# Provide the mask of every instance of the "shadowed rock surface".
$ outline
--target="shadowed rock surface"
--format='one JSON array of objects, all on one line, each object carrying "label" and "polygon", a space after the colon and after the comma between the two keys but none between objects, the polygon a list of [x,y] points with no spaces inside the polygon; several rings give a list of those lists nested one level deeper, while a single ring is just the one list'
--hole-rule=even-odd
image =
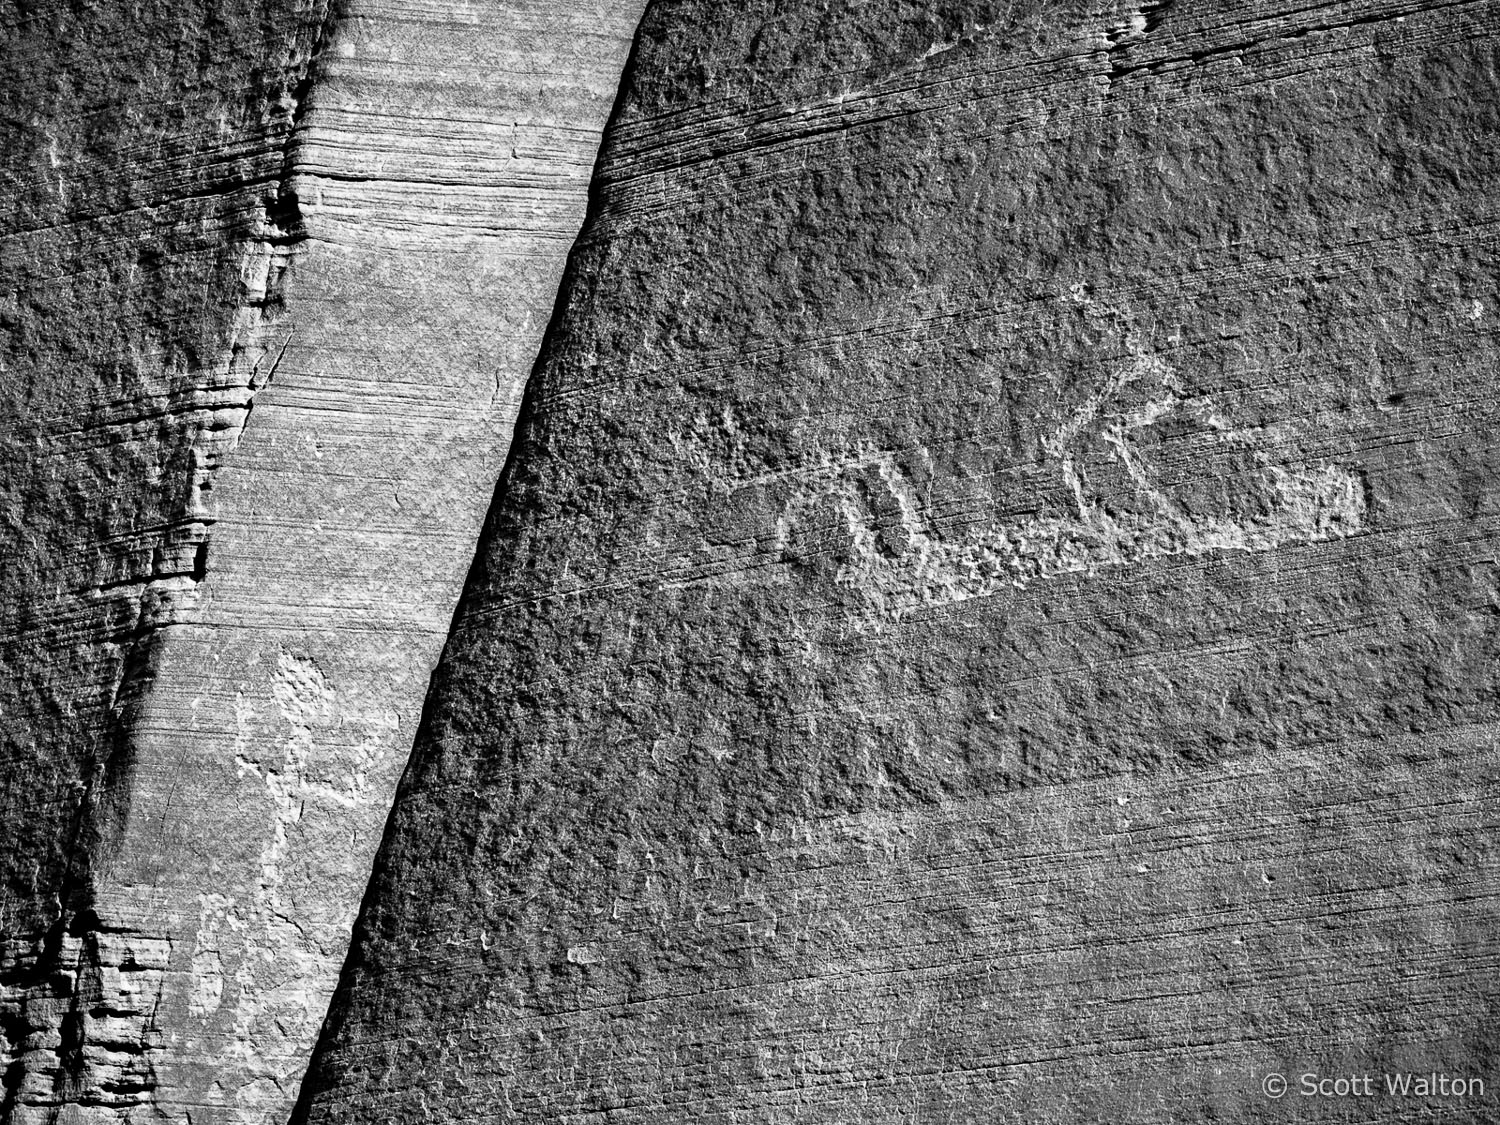
[{"label": "shadowed rock surface", "polygon": [[154,680],[163,632],[191,615],[205,572],[213,472],[236,439],[270,365],[268,323],[276,317],[279,280],[295,237],[282,180],[325,10],[288,4],[223,2],[131,6],[11,3],[0,9],[0,98],[4,102],[0,163],[0,669],[0,1029],[5,1087],[0,1119],[31,1122],[61,1101],[131,1110],[143,1103],[160,1037],[147,1024],[171,948],[161,925],[137,934],[100,926],[92,908],[97,862],[117,846],[130,815],[135,763],[128,732]]},{"label": "shadowed rock surface", "polygon": [[523,2],[468,8],[351,0],[341,6],[16,4],[4,10],[5,220],[0,239],[0,523],[4,768],[0,814],[0,1027],[6,1122],[285,1121],[326,1005],[420,708],[583,208],[598,141],[639,12],[629,1],[567,9]]},{"label": "shadowed rock surface", "polygon": [[[1497,520],[1495,400],[1500,103],[1494,3],[888,5],[660,0],[647,11],[595,182],[595,196],[435,683],[297,1121],[1107,1121],[1494,1119],[1497,975]],[[1401,1071],[1486,1078],[1485,1098],[1266,1099],[1262,1076]]]}]

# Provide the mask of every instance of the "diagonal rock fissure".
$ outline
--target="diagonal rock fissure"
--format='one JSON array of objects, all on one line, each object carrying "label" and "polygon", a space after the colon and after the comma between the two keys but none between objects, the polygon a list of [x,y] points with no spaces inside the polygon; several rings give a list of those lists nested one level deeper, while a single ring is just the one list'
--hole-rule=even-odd
[{"label": "diagonal rock fissure", "polygon": [[[512,424],[571,243],[585,210],[588,176],[637,14],[627,5],[569,14],[520,3],[500,6],[461,26],[425,7],[398,14],[330,7],[311,43],[312,64],[269,111],[283,132],[276,175],[247,177],[236,229],[246,231],[225,355],[196,385],[172,390],[159,410],[114,406],[109,431],[135,442],[162,430],[183,433],[186,475],[171,482],[177,505],[155,522],[148,564],[76,583],[80,596],[108,610],[121,670],[104,688],[111,713],[110,748],[84,789],[76,832],[91,834],[90,865],[46,959],[8,963],[5,995],[7,1122],[71,1106],[128,1120],[136,1113],[243,1122],[285,1117],[336,976],[367,867]],[[386,63],[414,51],[465,106],[463,143],[410,131],[433,94],[422,73]],[[537,51],[554,53],[565,81],[540,98],[529,77]],[[100,933],[131,934],[124,962],[90,966]],[[442,224],[428,224],[428,189],[447,182]],[[149,973],[126,973],[138,945],[154,942]],[[457,160],[462,175],[413,175]],[[491,135],[494,121],[508,125],[503,152]],[[483,105],[472,101],[473,75],[483,76]],[[370,480],[356,496],[346,481]]]},{"label": "diagonal rock fissure", "polygon": [[[293,1121],[813,1120],[1259,1119],[1266,1073],[1489,1065],[1495,974],[1470,937],[1493,921],[1497,874],[1458,843],[1495,826],[1496,624],[1484,609],[1496,521],[1470,458],[1489,460],[1490,382],[1496,339],[1486,183],[1495,177],[1494,23],[1471,6],[1348,12],[1362,32],[1324,37],[1328,13],[1289,3],[1255,12],[1265,48],[1109,91],[1109,62],[1212,55],[1244,35],[1233,5],[930,5],[903,10],[661,0],[645,12],[581,233],[369,881],[350,953]],[[924,63],[975,25],[987,33],[939,52],[942,82],[902,84],[890,114],[838,95]],[[1442,242],[1425,230],[1436,199],[1466,235]],[[1385,971],[1384,949],[1421,947],[1420,972]],[[1428,1106],[1457,1121],[1473,1106]]]},{"label": "diagonal rock fissure", "polygon": [[[607,121],[603,128],[593,171],[589,177],[586,210],[560,280],[554,305],[521,396],[506,454],[469,569],[446,635],[452,637],[459,617],[487,582],[485,544],[504,507],[504,497],[524,468],[530,432],[535,423],[543,373],[558,344],[558,334],[564,331],[570,302],[587,264],[580,247],[592,235],[608,202],[600,171],[607,166],[614,133],[636,70],[640,41],[638,33],[632,35],[630,51],[620,69],[618,85]],[[329,1085],[329,1077],[319,1071],[319,1062],[333,1053],[351,1012],[338,1001],[351,995],[362,975],[360,928],[380,885],[382,872],[379,858],[394,846],[395,822],[389,815],[384,823],[381,844],[372,863],[360,909],[351,931],[350,955],[344,960],[337,985],[289,1120],[291,1125],[302,1125],[308,1120],[319,1091]],[[421,747],[423,732],[431,728],[437,692],[430,685],[423,702],[422,717],[414,735],[413,747]],[[412,771],[422,768],[415,754],[409,757],[391,803],[393,810],[411,784]]]}]

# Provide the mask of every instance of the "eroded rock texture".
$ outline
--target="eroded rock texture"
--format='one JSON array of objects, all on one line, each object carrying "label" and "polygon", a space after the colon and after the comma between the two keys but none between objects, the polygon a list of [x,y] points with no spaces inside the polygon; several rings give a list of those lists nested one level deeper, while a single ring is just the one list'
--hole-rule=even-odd
[{"label": "eroded rock texture", "polygon": [[353,0],[336,8],[269,3],[132,6],[16,3],[5,9],[5,201],[0,318],[4,389],[0,453],[4,739],[0,993],[5,1122],[284,1121],[335,980],[379,835],[555,295],[639,7],[613,1],[566,10],[525,2],[459,8]]},{"label": "eroded rock texture", "polygon": [[144,1103],[162,1038],[150,1020],[169,945],[158,921],[144,933],[98,922],[91,895],[96,861],[117,846],[130,812],[133,763],[128,731],[152,685],[163,635],[197,613],[215,509],[209,493],[214,471],[241,434],[252,400],[270,372],[280,279],[297,236],[286,192],[285,167],[326,11],[287,4],[223,3],[143,6],[7,3],[3,22],[3,231],[0,235],[0,621],[0,738],[4,745],[0,795],[0,1010],[5,1092],[0,1118],[29,1122],[59,1101],[129,1110]]},{"label": "eroded rock texture", "polygon": [[1496,1073],[1497,524],[1495,400],[1500,113],[1495,3],[934,3],[921,6],[659,0],[646,15],[585,228],[445,655],[301,1111],[310,1121],[1119,1121],[1494,1117],[1494,1098],[1275,1103],[1260,1092],[1267,1071]]}]

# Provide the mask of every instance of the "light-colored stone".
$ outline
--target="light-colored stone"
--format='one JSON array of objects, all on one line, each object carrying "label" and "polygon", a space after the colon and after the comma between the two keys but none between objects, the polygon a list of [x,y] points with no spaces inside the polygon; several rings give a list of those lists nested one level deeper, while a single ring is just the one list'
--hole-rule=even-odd
[{"label": "light-colored stone", "polygon": [[[150,645],[150,675],[121,673],[132,706],[107,706],[101,726],[128,741],[129,774],[114,789],[123,810],[87,873],[90,915],[75,917],[61,954],[22,934],[11,957],[30,959],[0,1003],[35,1030],[6,1046],[8,1066],[24,1056],[12,1120],[61,1113],[60,1121],[283,1121],[315,1039],[452,612],[587,199],[588,183],[641,4],[635,0],[563,8],[523,1],[475,6],[355,0],[341,8],[307,80],[278,107],[292,123],[275,181],[245,200],[240,302],[218,360],[161,401],[185,437],[187,480],[166,466],[149,485],[185,496],[171,532],[114,553],[111,573],[85,579],[79,612],[116,603]],[[152,411],[124,402],[118,429],[149,458],[157,440]],[[75,1061],[65,1063],[68,1018],[85,1021]]]}]

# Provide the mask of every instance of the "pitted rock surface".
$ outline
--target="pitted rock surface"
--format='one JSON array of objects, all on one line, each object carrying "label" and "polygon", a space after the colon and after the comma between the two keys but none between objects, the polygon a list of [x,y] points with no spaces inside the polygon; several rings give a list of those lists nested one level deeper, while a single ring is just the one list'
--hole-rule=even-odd
[{"label": "pitted rock surface", "polygon": [[164,636],[199,615],[215,509],[212,483],[275,367],[282,278],[298,236],[284,175],[327,12],[322,5],[224,3],[85,7],[53,3],[5,5],[0,164],[0,561],[0,1041],[5,1087],[0,1120],[55,1121],[65,1105],[75,1121],[146,1120],[167,1035],[153,1021],[172,942],[166,919],[151,919],[143,930],[102,922],[94,908],[99,863],[121,844],[138,790],[130,732],[153,685]]},{"label": "pitted rock surface", "polygon": [[1275,1102],[1260,1085],[1270,1071],[1495,1073],[1497,665],[1495,398],[1500,112],[1494,3],[861,5],[660,0],[644,16],[582,234],[432,692],[298,1121],[1163,1121],[1320,1119],[1483,1120],[1495,1101]]},{"label": "pitted rock surface", "polygon": [[639,10],[631,1],[562,9],[532,2],[460,7],[354,1],[336,6],[15,4],[5,11],[6,190],[0,306],[3,685],[5,767],[0,825],[0,1001],[6,1122],[284,1121],[331,994],[388,809],[572,241],[584,216],[587,186]]}]

